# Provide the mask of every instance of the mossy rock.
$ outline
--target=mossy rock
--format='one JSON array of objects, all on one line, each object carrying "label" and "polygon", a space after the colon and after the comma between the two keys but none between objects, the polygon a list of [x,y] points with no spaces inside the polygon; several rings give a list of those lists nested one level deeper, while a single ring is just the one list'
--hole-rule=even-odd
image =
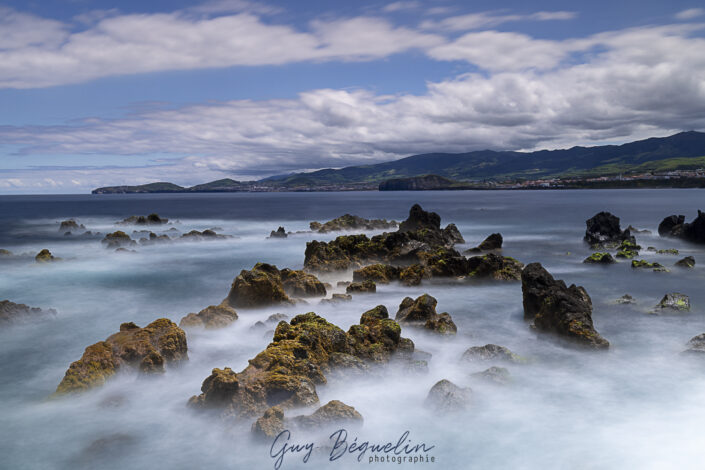
[{"label": "mossy rock", "polygon": [[583,263],[590,264],[612,264],[616,262],[610,253],[604,252],[597,252],[584,259]]}]

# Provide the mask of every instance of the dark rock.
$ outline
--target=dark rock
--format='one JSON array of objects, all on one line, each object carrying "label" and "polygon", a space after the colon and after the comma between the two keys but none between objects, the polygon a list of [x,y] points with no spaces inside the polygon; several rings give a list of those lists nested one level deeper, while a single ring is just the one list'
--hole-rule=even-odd
[{"label": "dark rock", "polygon": [[687,268],[693,268],[695,265],[695,260],[693,256],[687,256],[679,260],[675,263],[675,266]]},{"label": "dark rock", "polygon": [[181,235],[180,239],[195,240],[199,241],[204,240],[218,240],[232,238],[231,236],[219,234],[214,231],[210,229],[207,229],[202,231],[192,230],[189,232]]},{"label": "dark rock", "polygon": [[603,246],[609,247],[619,245],[622,241],[627,240],[636,244],[634,237],[630,234],[629,229],[621,230],[620,225],[620,219],[608,212],[601,212],[586,221],[586,231],[584,239],[589,245],[598,247]]},{"label": "dark rock", "polygon": [[517,281],[521,279],[521,273],[524,266],[522,263],[513,258],[499,255],[492,253],[485,255],[468,258],[467,263],[468,275],[473,278],[480,279],[490,279],[502,281]]},{"label": "dark rock", "polygon": [[179,326],[182,328],[197,328],[216,329],[226,327],[238,319],[238,315],[234,309],[227,305],[221,304],[216,306],[212,305],[202,310],[198,313],[190,313],[181,319]]},{"label": "dark rock", "polygon": [[331,220],[322,224],[318,222],[311,222],[310,226],[311,230],[321,233],[326,233],[334,231],[371,230],[387,229],[396,228],[398,224],[394,221],[388,221],[384,219],[368,219],[348,214],[342,216]]},{"label": "dark rock", "polygon": [[705,243],[705,213],[698,210],[698,215],[691,223],[685,223],[685,216],[681,215],[672,215],[666,218],[660,223],[658,231],[660,236],[665,237],[673,237],[680,238],[693,243]]},{"label": "dark rock", "polygon": [[31,321],[43,319],[55,316],[57,312],[53,309],[43,310],[43,309],[15,303],[8,300],[2,300],[0,303],[0,327],[13,323]]},{"label": "dark rock", "polygon": [[367,280],[363,282],[354,282],[346,287],[346,293],[376,293],[376,285],[374,281]]},{"label": "dark rock", "polygon": [[425,401],[425,407],[440,413],[451,413],[466,410],[470,404],[472,392],[470,388],[462,388],[447,380],[443,379],[435,384],[430,390]]},{"label": "dark rock", "polygon": [[168,223],[168,219],[162,218],[157,214],[153,213],[147,216],[131,216],[117,223],[117,225],[160,225]]},{"label": "dark rock", "polygon": [[679,293],[669,293],[664,296],[656,307],[654,313],[667,312],[667,311],[676,312],[685,312],[690,311],[691,306],[689,298],[687,295]]},{"label": "dark rock", "polygon": [[623,240],[619,246],[617,251],[616,258],[631,259],[639,255],[640,246],[630,240]]},{"label": "dark rock", "polygon": [[635,269],[653,269],[654,271],[665,270],[665,268],[660,264],[656,262],[651,263],[644,260],[632,260],[631,267]]},{"label": "dark rock", "polygon": [[528,362],[524,358],[514,353],[505,347],[492,344],[486,344],[488,345],[471,347],[464,352],[461,358],[462,360],[467,362],[488,361],[501,361],[515,363],[523,363]]},{"label": "dark rock", "polygon": [[54,395],[83,391],[101,385],[121,368],[126,366],[138,369],[142,373],[164,372],[164,364],[174,364],[188,359],[186,336],[183,330],[165,317],[154,321],[142,329],[133,323],[122,323],[119,332],[112,335],[105,340],[87,347],[81,359],[71,364]]},{"label": "dark rock", "polygon": [[400,304],[395,320],[401,324],[419,327],[423,327],[427,329],[441,334],[452,335],[457,333],[457,328],[449,313],[436,313],[437,300],[428,294],[424,294],[415,300],[407,296]]},{"label": "dark rock", "polygon": [[474,248],[468,250],[464,253],[477,253],[485,251],[501,250],[503,242],[503,236],[499,233],[493,233],[486,238],[481,244]]},{"label": "dark rock", "polygon": [[562,280],[556,280],[538,263],[530,263],[522,272],[522,283],[524,318],[533,322],[536,329],[547,332],[551,332],[582,345],[597,349],[609,348],[609,342],[600,336],[593,326],[592,317],[592,302],[584,288],[572,285],[568,288]]},{"label": "dark rock", "polygon": [[388,265],[380,264],[375,264],[371,265],[368,265],[353,272],[353,282],[360,282],[370,280],[380,284],[387,284],[394,280],[398,279],[399,277],[400,268]]},{"label": "dark rock", "polygon": [[79,225],[77,221],[73,219],[69,219],[60,222],[59,232],[69,232],[74,231],[85,230],[85,226],[82,224]]},{"label": "dark rock", "polygon": [[687,344],[688,348],[684,353],[701,355],[705,353],[705,333],[693,337]]},{"label": "dark rock", "polygon": [[267,323],[272,324],[277,324],[281,321],[285,321],[289,318],[287,315],[280,313],[277,313],[270,315],[266,320]]},{"label": "dark rock", "polygon": [[399,225],[399,232],[414,232],[423,229],[434,231],[440,230],[441,217],[437,213],[424,211],[419,204],[416,204],[411,207],[408,218]]},{"label": "dark rock", "polygon": [[107,234],[101,242],[108,248],[116,248],[132,246],[136,245],[136,243],[129,235],[122,231],[115,231],[115,232]]},{"label": "dark rock", "polygon": [[636,299],[634,299],[631,295],[627,294],[624,295],[618,299],[616,301],[617,304],[634,304],[636,303]]},{"label": "dark rock", "polygon": [[269,238],[286,238],[289,236],[284,228],[285,227],[280,226],[276,231],[271,231]]},{"label": "dark rock", "polygon": [[257,263],[252,270],[243,270],[234,280],[226,301],[230,307],[256,307],[275,304],[289,304],[293,303],[289,295],[304,297],[317,296],[326,296],[326,290],[322,283],[314,276],[306,272],[287,269],[280,270],[275,266],[264,263]]},{"label": "dark rock", "polygon": [[51,252],[47,249],[42,249],[35,257],[35,261],[38,263],[44,263],[58,261],[61,259],[53,256]]},{"label": "dark rock", "polygon": [[591,255],[584,260],[583,263],[592,264],[612,264],[617,262],[615,260],[610,253],[600,252],[596,252]]}]

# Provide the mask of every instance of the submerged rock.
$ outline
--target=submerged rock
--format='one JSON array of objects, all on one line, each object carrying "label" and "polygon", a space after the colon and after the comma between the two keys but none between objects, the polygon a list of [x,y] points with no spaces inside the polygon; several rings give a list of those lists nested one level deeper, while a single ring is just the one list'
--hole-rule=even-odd
[{"label": "submerged rock", "polygon": [[644,260],[632,260],[631,267],[635,269],[652,269],[655,271],[667,271],[662,265],[656,262],[651,263]]},{"label": "submerged rock", "polygon": [[18,304],[5,299],[0,302],[0,327],[8,325],[12,323],[24,322],[44,319],[56,315],[56,311],[53,309],[44,310],[40,308],[33,307],[23,304]]},{"label": "submerged rock", "polygon": [[42,249],[35,257],[35,261],[38,263],[44,263],[58,261],[61,259],[53,256],[51,252],[47,249]]},{"label": "submerged rock", "polygon": [[415,300],[407,296],[401,303],[397,313],[395,319],[399,324],[420,327],[445,335],[452,335],[457,333],[457,328],[449,313],[444,313],[438,314],[436,311],[437,300],[428,294],[424,294]]},{"label": "submerged rock", "polygon": [[136,243],[129,235],[122,231],[115,231],[106,235],[101,242],[102,244],[106,245],[106,248],[116,248],[132,246],[136,245]]},{"label": "submerged rock", "polygon": [[557,334],[576,343],[595,349],[604,349],[609,347],[609,342],[601,336],[594,328],[592,318],[592,301],[583,287],[572,285],[568,288],[563,281],[554,279],[543,267],[540,263],[530,263],[522,272],[522,285],[524,316],[526,320],[532,321],[536,329]]},{"label": "submerged rock", "polygon": [[83,224],[79,224],[76,220],[72,219],[68,219],[60,222],[60,226],[58,230],[60,232],[69,232],[74,231],[85,230],[85,226]]},{"label": "submerged rock", "polygon": [[325,233],[335,231],[372,230],[397,228],[398,223],[395,221],[388,221],[384,219],[367,219],[349,214],[345,214],[322,224],[318,222],[310,222],[310,230],[321,233]]},{"label": "submerged rock", "polygon": [[269,238],[286,238],[289,236],[284,228],[285,227],[280,226],[276,231],[271,231]]},{"label": "submerged rock", "polygon": [[680,238],[693,243],[705,243],[705,214],[698,209],[698,216],[691,222],[686,224],[684,215],[672,215],[666,218],[659,224],[658,231],[659,235],[663,237],[671,237]]},{"label": "submerged rock", "polygon": [[695,265],[695,260],[693,256],[687,256],[679,260],[675,263],[675,266],[686,268],[693,268]]},{"label": "submerged rock", "polygon": [[139,242],[143,245],[149,245],[159,243],[168,243],[173,241],[169,236],[165,234],[159,235],[153,232],[149,232],[148,237],[150,238],[141,238]]},{"label": "submerged rock", "polygon": [[645,229],[638,229],[631,225],[630,225],[626,228],[632,233],[637,233],[650,234],[652,233],[651,230]]},{"label": "submerged rock", "polygon": [[9,257],[14,256],[12,252],[6,249],[0,249],[0,258],[5,257]]},{"label": "submerged rock", "polygon": [[319,408],[310,415],[302,415],[291,418],[285,418],[283,409],[278,406],[271,407],[265,411],[262,417],[258,418],[252,426],[252,431],[255,436],[270,439],[276,437],[283,429],[307,430],[324,428],[331,425],[358,426],[362,424],[363,418],[355,408],[337,400],[333,400]]},{"label": "submerged rock", "polygon": [[324,285],[313,275],[305,272],[287,269],[279,270],[276,266],[264,263],[258,263],[250,270],[242,270],[233,282],[231,289],[225,301],[230,306],[247,308],[278,304],[292,304],[293,302],[289,295],[302,297],[325,296],[326,292]]},{"label": "submerged rock", "polygon": [[180,239],[193,240],[216,240],[232,238],[231,236],[216,233],[213,229],[207,229],[202,231],[194,230],[181,235]]},{"label": "submerged rock", "polygon": [[133,323],[122,323],[119,332],[112,335],[105,340],[87,347],[81,359],[72,363],[58,386],[54,395],[62,395],[67,393],[84,391],[102,384],[124,366],[134,368],[143,373],[164,372],[164,364],[174,364],[188,359],[186,336],[183,330],[166,318],[161,318],[142,328]]},{"label": "submerged rock", "polygon": [[597,252],[584,259],[583,263],[590,264],[613,264],[617,262],[610,253],[602,252]]},{"label": "submerged rock", "polygon": [[333,293],[330,299],[323,299],[322,298],[321,303],[336,303],[350,301],[352,300],[352,295],[349,294],[345,294]]},{"label": "submerged rock", "polygon": [[609,247],[616,246],[626,240],[636,244],[635,238],[631,234],[629,229],[621,230],[619,218],[608,212],[602,211],[586,221],[586,230],[584,240],[592,246],[600,247],[601,246]]},{"label": "submerged rock", "polygon": [[289,323],[282,322],[278,324],[272,341],[265,350],[249,361],[249,365],[240,373],[235,374],[230,371],[227,375],[228,386],[225,393],[212,394],[213,384],[222,381],[223,372],[214,373],[204,381],[201,395],[192,397],[189,402],[193,407],[216,407],[222,409],[223,415],[238,418],[254,418],[263,414],[269,407],[278,406],[282,409],[318,404],[316,385],[326,383],[326,375],[341,364],[379,363],[388,362],[393,356],[410,357],[413,352],[413,342],[401,337],[401,329],[397,323],[389,319],[385,306],[379,306],[361,316],[360,324],[351,326],[347,333],[312,312],[294,317]]},{"label": "submerged rock", "polygon": [[659,313],[668,311],[675,312],[685,312],[690,311],[691,306],[689,297],[687,295],[679,293],[667,293],[656,306],[654,313]]},{"label": "submerged rock", "polygon": [[147,216],[131,216],[122,220],[122,221],[115,223],[118,225],[160,225],[168,223],[168,219],[162,218],[156,213],[152,213]]},{"label": "submerged rock", "polygon": [[514,363],[523,363],[528,362],[524,358],[514,353],[507,348],[506,347],[493,344],[488,344],[484,346],[477,346],[471,347],[464,352],[461,358],[461,360],[468,362],[487,361],[502,361]]},{"label": "submerged rock", "polygon": [[636,303],[636,299],[634,299],[631,295],[627,294],[626,294],[621,297],[615,301],[618,304],[634,304]]},{"label": "submerged rock", "polygon": [[505,385],[511,382],[511,376],[508,369],[501,367],[493,366],[485,370],[471,375],[489,382],[501,385]]},{"label": "submerged rock", "polygon": [[705,354],[705,333],[693,337],[687,344],[688,349],[683,352],[685,353],[702,355]]},{"label": "submerged rock", "polygon": [[486,251],[491,251],[498,250],[502,248],[503,240],[503,236],[499,233],[493,233],[486,238],[481,244],[476,247],[466,250],[466,254],[472,253],[476,253]]},{"label": "submerged rock", "polygon": [[448,380],[444,379],[435,384],[430,390],[425,401],[424,406],[436,412],[443,413],[448,413],[462,411],[466,410],[470,404],[472,393],[471,388],[461,388]]},{"label": "submerged rock", "polygon": [[616,255],[617,258],[631,259],[639,255],[640,246],[630,240],[623,240],[618,248],[618,251]]},{"label": "submerged rock", "polygon": [[197,328],[216,329],[226,327],[239,318],[234,308],[227,305],[221,304],[216,306],[209,306],[197,313],[190,313],[181,319],[179,326],[182,328]]},{"label": "submerged rock", "polygon": [[346,293],[376,293],[376,282],[368,280],[361,282],[353,282],[346,287]]}]

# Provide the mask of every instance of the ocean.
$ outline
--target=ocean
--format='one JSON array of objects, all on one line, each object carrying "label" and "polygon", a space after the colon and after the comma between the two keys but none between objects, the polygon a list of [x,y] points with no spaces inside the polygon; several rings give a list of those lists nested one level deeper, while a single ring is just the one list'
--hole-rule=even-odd
[{"label": "ocean", "polygon": [[[214,367],[240,370],[271,341],[271,333],[251,327],[274,313],[295,314],[313,311],[346,330],[367,310],[382,303],[394,316],[402,299],[428,293],[438,299],[438,311],[450,313],[459,330],[455,337],[447,340],[413,329],[401,330],[421,350],[432,354],[427,375],[391,369],[382,375],[317,386],[321,404],[336,399],[355,407],[365,419],[362,428],[349,431],[349,441],[395,444],[406,431],[412,444],[425,442],[434,461],[397,464],[416,468],[545,469],[701,468],[705,457],[701,431],[705,416],[705,374],[702,359],[680,355],[689,339],[705,331],[705,247],[657,236],[656,227],[669,214],[684,214],[690,221],[704,205],[703,189],[656,190],[504,191],[169,194],[0,196],[0,246],[19,256],[0,260],[0,299],[57,310],[55,318],[0,328],[0,467],[10,469],[216,469],[275,468],[271,447],[251,441],[249,427],[227,424],[211,414],[194,412],[185,405]],[[380,285],[376,294],[354,296],[352,303],[319,304],[317,298],[295,306],[241,310],[234,325],[220,330],[187,331],[189,361],[157,378],[122,373],[90,393],[47,401],[72,361],[78,360],[86,347],[117,332],[121,323],[131,321],[143,326],[162,316],[177,322],[185,315],[222,301],[238,273],[260,261],[301,270],[307,241],[332,239],[338,235],[306,232],[310,221],[324,221],[348,213],[368,218],[405,219],[414,202],[441,215],[443,225],[455,223],[467,242],[459,250],[477,245],[490,233],[499,232],[504,236],[503,254],[525,263],[540,261],[555,277],[585,287],[592,299],[595,328],[612,343],[608,352],[597,353],[573,348],[531,330],[523,320],[521,283],[425,283],[420,286]],[[135,253],[118,253],[103,247],[99,237],[66,236],[57,229],[61,220],[72,218],[101,235],[118,229],[115,222],[129,216],[151,213],[169,218],[171,224],[150,229],[160,234],[173,227],[177,233],[213,228],[233,238],[138,246]],[[652,231],[635,235],[643,249],[639,258],[664,264],[671,272],[632,269],[628,260],[607,267],[581,263],[592,251],[583,241],[586,220],[603,209],[619,216],[623,225]],[[302,453],[286,455],[280,468],[348,468],[393,465],[385,462],[368,462],[373,453],[350,452],[331,462],[329,442],[317,436],[314,450],[306,463]],[[469,411],[440,416],[422,406],[430,387],[442,378],[473,390]],[[527,364],[459,363],[464,349],[490,343],[501,345],[528,359]],[[648,313],[668,291],[690,295],[692,312],[680,315],[652,315]],[[471,374],[499,364],[512,374],[509,385],[487,384]],[[32,258],[45,247],[63,261],[39,266]],[[691,271],[673,267],[675,260],[691,254],[698,264]],[[266,239],[279,225],[294,233],[285,239]],[[646,252],[647,246],[679,249],[679,256]],[[614,301],[626,293],[638,300],[635,305],[619,305]],[[326,281],[351,280],[351,272],[321,277]],[[292,441],[306,441],[310,436],[294,435]]]}]

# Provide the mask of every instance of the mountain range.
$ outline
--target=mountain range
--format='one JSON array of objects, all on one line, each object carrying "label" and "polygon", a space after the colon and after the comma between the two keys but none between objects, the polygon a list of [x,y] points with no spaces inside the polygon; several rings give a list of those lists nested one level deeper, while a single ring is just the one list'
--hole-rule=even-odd
[{"label": "mountain range", "polygon": [[500,181],[554,177],[589,177],[677,170],[688,170],[705,168],[705,132],[688,131],[661,138],[651,138],[624,144],[587,147],[576,146],[568,149],[527,152],[483,150],[464,153],[432,153],[415,155],[393,161],[376,164],[274,176],[257,181],[237,181],[230,179],[219,180],[186,188],[170,183],[163,182],[137,186],[117,186],[94,189],[93,194],[148,192],[220,192],[245,191],[376,189],[380,183],[390,179],[428,175],[435,175],[461,182]]}]

